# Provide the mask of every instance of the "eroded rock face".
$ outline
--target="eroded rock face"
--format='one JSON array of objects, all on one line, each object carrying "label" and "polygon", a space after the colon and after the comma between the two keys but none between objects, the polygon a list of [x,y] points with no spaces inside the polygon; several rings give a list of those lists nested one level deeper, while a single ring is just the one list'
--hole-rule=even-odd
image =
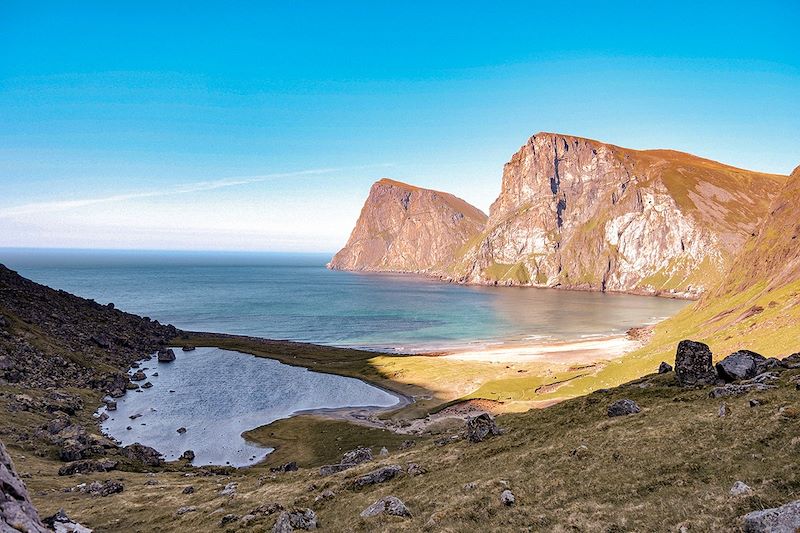
[{"label": "eroded rock face", "polygon": [[464,201],[450,194],[417,187],[387,179],[382,179],[373,185],[354,229],[345,247],[337,253],[328,265],[331,269],[344,270],[413,272],[441,275],[453,264],[461,248],[482,230],[487,218],[483,212]]},{"label": "eroded rock face", "polygon": [[[478,212],[470,219],[464,207],[452,205],[443,195],[384,180],[375,184],[347,246],[334,257],[330,267],[351,270],[376,270],[427,273],[466,283],[540,286],[696,297],[721,279],[751,233],[767,217],[771,201],[788,178],[743,170],[671,150],[631,150],[587,139],[551,133],[537,133],[504,166],[501,193],[491,207],[489,218],[484,225]],[[460,212],[466,217],[456,223],[454,216]]]},{"label": "eroded rock face", "polygon": [[37,511],[31,502],[28,492],[24,484],[17,474],[12,461],[5,448],[4,444],[0,441],[0,531],[24,531],[32,533],[45,533],[49,531],[42,522]]}]

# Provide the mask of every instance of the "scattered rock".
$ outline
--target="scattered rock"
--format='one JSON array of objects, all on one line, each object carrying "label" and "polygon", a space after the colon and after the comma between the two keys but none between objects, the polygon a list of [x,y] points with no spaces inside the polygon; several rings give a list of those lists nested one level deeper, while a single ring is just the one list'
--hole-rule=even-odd
[{"label": "scattered rock", "polygon": [[718,375],[727,383],[740,380],[750,379],[756,376],[759,363],[766,361],[765,357],[757,353],[746,350],[740,350],[729,355],[715,365],[716,370]]},{"label": "scattered rock", "polygon": [[415,441],[411,440],[405,440],[400,444],[399,449],[401,450],[405,450],[415,446]]},{"label": "scattered rock", "polygon": [[220,522],[220,525],[223,526],[228,524],[234,522],[238,521],[240,519],[239,515],[231,513],[232,514],[227,514],[223,516]]},{"label": "scattered rock", "polygon": [[187,450],[182,453],[182,454],[179,459],[185,461],[192,462],[195,458],[195,453],[191,450]]},{"label": "scattered rock", "polygon": [[283,506],[279,503],[275,502],[270,502],[272,503],[263,504],[259,506],[252,510],[250,514],[253,514],[258,516],[271,515],[277,512],[284,510]]},{"label": "scattered rock", "polygon": [[133,374],[131,375],[130,380],[133,381],[141,381],[145,380],[147,376],[146,375],[142,370],[138,370]]},{"label": "scattered rock", "polygon": [[159,363],[166,362],[170,362],[174,361],[176,357],[172,349],[163,349],[158,351],[157,359]]},{"label": "scattered rock", "polygon": [[659,366],[658,371],[659,374],[662,374],[667,373],[673,371],[673,367],[669,364],[666,362],[662,361]]},{"label": "scattered rock", "polygon": [[684,340],[679,343],[676,354],[675,369],[676,377],[679,383],[683,386],[705,385],[714,383],[716,379],[716,375],[712,363],[712,353],[710,349],[706,344],[689,340]]},{"label": "scattered rock", "polygon": [[319,472],[321,476],[328,476],[354,467],[365,462],[373,460],[373,457],[371,449],[366,447],[360,447],[344,454],[341,460],[338,464],[321,466]]},{"label": "scattered rock", "polygon": [[295,509],[291,511],[286,511],[282,512],[272,529],[272,533],[290,533],[296,529],[309,530],[317,529],[319,526],[315,512],[307,508],[305,509]]},{"label": "scattered rock", "polygon": [[614,402],[608,407],[607,411],[608,417],[613,417],[629,415],[641,412],[641,409],[635,401],[628,399],[622,399]]},{"label": "scattered rock", "polygon": [[182,494],[188,495],[189,494],[193,494],[195,491],[194,487],[192,486],[187,486],[182,490]]},{"label": "scattered rock", "polygon": [[176,513],[177,517],[191,512],[195,512],[197,511],[196,507],[192,506],[182,506],[177,509]]},{"label": "scattered rock", "polygon": [[356,478],[353,482],[353,486],[356,488],[362,488],[366,486],[385,482],[394,478],[402,472],[402,469],[400,465],[388,465],[374,470]]},{"label": "scattered rock", "polygon": [[718,411],[718,416],[722,418],[727,416],[730,415],[731,411],[730,407],[725,403],[722,403],[719,408]]},{"label": "scattered rock", "polygon": [[749,401],[749,405],[752,409],[752,407],[756,407],[762,405],[762,403],[760,400],[756,399],[750,399]]},{"label": "scattered rock", "polygon": [[271,472],[279,473],[283,473],[293,471],[298,471],[298,466],[296,462],[290,462],[276,467],[269,468]]},{"label": "scattered rock", "polygon": [[712,389],[709,394],[709,398],[719,398],[739,396],[754,391],[763,391],[776,388],[776,385],[771,385],[759,383],[739,384],[734,384],[732,383]]},{"label": "scattered rock", "polygon": [[94,472],[108,472],[116,469],[118,465],[118,462],[110,459],[104,459],[102,460],[85,460],[72,462],[59,468],[58,475],[61,476],[67,476],[77,474],[82,474]]},{"label": "scattered rock", "polygon": [[154,479],[149,479],[143,484],[146,486],[154,486],[159,484],[158,480]]},{"label": "scattered rock", "polygon": [[466,437],[472,442],[480,442],[492,436],[500,435],[501,431],[497,426],[492,416],[487,413],[482,413],[477,416],[468,418],[466,422]]},{"label": "scattered rock", "polygon": [[477,483],[475,482],[468,482],[463,486],[463,490],[468,491],[475,490],[473,489],[477,488]]},{"label": "scattered rock", "polygon": [[153,385],[151,382],[150,382],[148,381],[142,385],[142,388],[148,389],[154,386]]},{"label": "scattered rock", "polygon": [[180,427],[175,431],[180,434],[185,434],[187,430],[185,427]]},{"label": "scattered rock", "polygon": [[159,466],[163,464],[163,460],[159,452],[153,448],[138,443],[134,443],[121,449],[121,454],[130,460],[141,463],[147,466]]},{"label": "scattered rock", "polygon": [[386,447],[382,447],[379,453],[379,456],[384,457],[388,456],[389,454],[388,450]]},{"label": "scattered rock", "polygon": [[224,488],[220,491],[220,495],[225,496],[233,496],[236,494],[238,485],[236,482],[231,482],[226,484]]},{"label": "scattered rock", "polygon": [[800,527],[800,499],[776,508],[754,511],[745,515],[743,519],[745,533],[795,533]]},{"label": "scattered rock", "polygon": [[360,513],[361,518],[367,518],[385,514],[403,517],[411,517],[412,515],[408,508],[401,500],[394,496],[387,496],[378,500],[369,506]]},{"label": "scattered rock", "polygon": [[406,473],[412,476],[416,476],[424,474],[428,471],[416,463],[408,463],[406,470]]},{"label": "scattered rock", "polygon": [[741,481],[736,481],[730,489],[730,493],[732,496],[736,496],[751,495],[753,492],[751,488],[748,485]]},{"label": "scattered rock", "polygon": [[502,492],[500,496],[500,500],[503,505],[510,506],[514,505],[516,500],[514,495],[511,490],[506,489]]},{"label": "scattered rock", "polygon": [[123,484],[117,481],[111,480],[104,481],[106,482],[95,481],[87,485],[83,491],[94,496],[99,496],[104,497],[123,492],[124,488]]},{"label": "scattered rock", "polygon": [[182,351],[187,352],[193,351],[196,349],[195,346],[191,345],[186,345],[182,347]]},{"label": "scattered rock", "polygon": [[117,409],[117,402],[112,400],[109,400],[105,402],[106,408],[108,411],[116,411]]},{"label": "scattered rock", "polygon": [[[50,527],[55,533],[92,533],[92,530],[74,521],[67,516],[67,515],[62,508],[58,512],[51,516],[44,519],[44,523]],[[34,532],[39,530],[30,530]]]},{"label": "scattered rock", "polygon": [[332,499],[335,497],[335,493],[331,490],[330,489],[326,489],[314,499],[315,502],[319,502],[327,500]]}]

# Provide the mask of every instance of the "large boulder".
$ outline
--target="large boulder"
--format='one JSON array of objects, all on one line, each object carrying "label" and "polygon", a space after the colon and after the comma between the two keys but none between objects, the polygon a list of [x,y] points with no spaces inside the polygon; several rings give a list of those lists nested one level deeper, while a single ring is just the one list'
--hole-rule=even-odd
[{"label": "large boulder", "polygon": [[360,513],[360,517],[367,518],[385,514],[403,517],[412,517],[411,513],[405,504],[401,500],[394,496],[387,496],[378,500],[369,506]]},{"label": "large boulder", "polygon": [[168,348],[169,349],[162,349],[158,351],[157,358],[158,362],[173,362],[176,358],[175,354],[173,350]]},{"label": "large boulder", "polygon": [[501,432],[491,415],[487,413],[482,413],[477,416],[468,418],[466,422],[466,437],[472,442],[480,442],[492,436],[500,435]]},{"label": "large boulder", "polygon": [[24,531],[30,533],[48,533],[48,529],[41,520],[37,511],[31,501],[25,485],[16,473],[13,463],[5,448],[4,444],[0,441],[0,531]]},{"label": "large boulder", "polygon": [[683,386],[705,385],[712,384],[716,381],[716,376],[712,362],[712,353],[710,349],[706,344],[689,340],[684,340],[679,343],[677,348],[675,364],[675,371],[678,382]]},{"label": "large boulder", "polygon": [[366,486],[385,482],[394,478],[402,472],[402,467],[399,465],[388,465],[369,472],[368,473],[356,478],[353,482],[353,486],[356,488],[362,488]]},{"label": "large boulder", "polygon": [[744,531],[747,533],[794,533],[800,529],[800,500],[796,500],[780,507],[761,510],[751,512],[744,516]]},{"label": "large boulder", "polygon": [[100,460],[85,460],[73,462],[65,465],[59,468],[58,473],[59,476],[67,476],[77,474],[82,474],[94,472],[107,472],[116,469],[118,465],[117,461],[109,459],[104,459]]},{"label": "large boulder", "polygon": [[729,355],[715,365],[718,376],[728,383],[735,381],[753,378],[757,375],[760,364],[766,361],[765,357],[757,353],[746,350],[740,350]]},{"label": "large boulder", "polygon": [[353,450],[346,452],[339,463],[331,465],[325,465],[320,467],[320,476],[327,476],[352,468],[360,464],[373,460],[373,455],[371,449],[367,447],[360,447]]}]

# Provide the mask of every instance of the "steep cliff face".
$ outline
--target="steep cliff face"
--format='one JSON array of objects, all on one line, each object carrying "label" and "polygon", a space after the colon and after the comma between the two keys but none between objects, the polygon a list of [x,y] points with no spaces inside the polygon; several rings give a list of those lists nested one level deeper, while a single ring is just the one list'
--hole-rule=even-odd
[{"label": "steep cliff face", "polygon": [[354,229],[345,247],[336,254],[328,266],[333,269],[371,271],[413,272],[437,274],[453,263],[457,254],[469,239],[480,233],[484,226],[487,218],[483,212],[451,194],[421,188],[388,179],[381,179],[373,185]]},{"label": "steep cliff face", "polygon": [[471,283],[492,283],[648,293],[695,297],[721,278],[737,251],[766,215],[770,202],[787,178],[738,169],[684,153],[665,150],[636,151],[582,138],[540,132],[529,139],[504,167],[501,194],[491,207],[487,228],[451,269],[452,278]]}]

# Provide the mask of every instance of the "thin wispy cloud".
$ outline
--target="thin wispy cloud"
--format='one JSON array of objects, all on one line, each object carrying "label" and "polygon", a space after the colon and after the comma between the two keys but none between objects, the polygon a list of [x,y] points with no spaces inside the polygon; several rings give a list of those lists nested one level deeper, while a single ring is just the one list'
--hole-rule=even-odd
[{"label": "thin wispy cloud", "polygon": [[257,183],[283,178],[323,175],[341,171],[392,166],[389,164],[377,164],[351,167],[312,169],[282,173],[278,173],[241,177],[233,177],[216,180],[193,182],[156,190],[138,191],[105,196],[76,199],[28,203],[0,209],[0,218],[48,213],[74,209],[100,204],[186,194]]}]

